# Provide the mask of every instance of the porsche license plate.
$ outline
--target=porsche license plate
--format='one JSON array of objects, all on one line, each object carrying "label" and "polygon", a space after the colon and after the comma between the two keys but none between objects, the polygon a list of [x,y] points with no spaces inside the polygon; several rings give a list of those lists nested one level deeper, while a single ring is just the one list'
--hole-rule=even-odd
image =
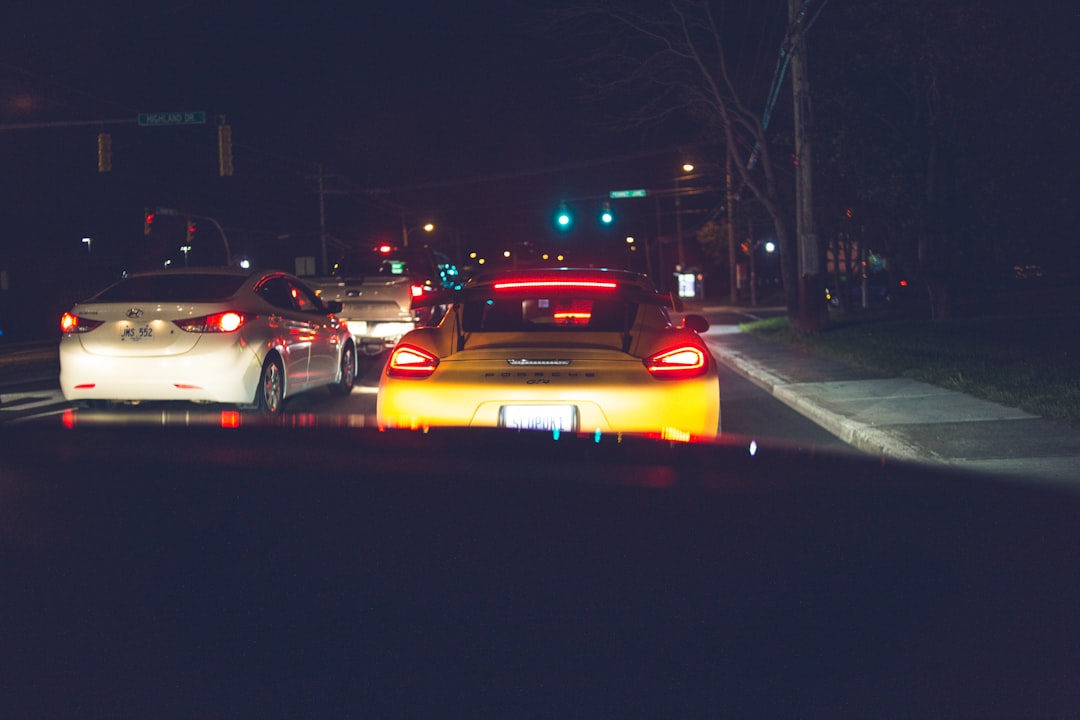
[{"label": "porsche license plate", "polygon": [[569,432],[577,431],[577,408],[572,405],[512,405],[501,407],[499,421],[501,427],[525,430],[540,430],[551,431],[556,429]]}]

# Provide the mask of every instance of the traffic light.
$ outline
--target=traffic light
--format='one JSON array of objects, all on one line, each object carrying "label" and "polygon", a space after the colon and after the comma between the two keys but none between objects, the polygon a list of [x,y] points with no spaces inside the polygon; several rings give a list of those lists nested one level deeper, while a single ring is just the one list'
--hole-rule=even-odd
[{"label": "traffic light", "polygon": [[190,245],[194,237],[196,229],[196,224],[189,218],[186,225],[186,243],[184,244]]},{"label": "traffic light", "polygon": [[605,203],[602,208],[600,219],[602,224],[606,226],[612,224],[614,220],[614,216],[609,203]]},{"label": "traffic light", "polygon": [[561,204],[555,218],[558,229],[567,230],[572,225],[573,219],[568,208],[565,204]]},{"label": "traffic light", "polygon": [[153,211],[146,209],[144,212],[144,235],[150,235],[152,229],[152,225],[155,218],[155,214]]},{"label": "traffic light", "polygon": [[111,135],[103,132],[98,134],[97,139],[97,145],[98,153],[97,157],[98,167],[98,173],[111,172]]},{"label": "traffic light", "polygon": [[219,171],[220,176],[233,176],[233,165],[231,135],[231,126],[226,124],[218,126]]}]

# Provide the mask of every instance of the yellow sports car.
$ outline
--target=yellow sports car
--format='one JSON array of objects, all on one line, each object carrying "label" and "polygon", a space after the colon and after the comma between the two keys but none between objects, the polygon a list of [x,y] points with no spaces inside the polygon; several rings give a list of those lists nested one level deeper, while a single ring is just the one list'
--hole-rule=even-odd
[{"label": "yellow sports car", "polygon": [[413,306],[449,307],[437,326],[418,328],[406,334],[392,351],[381,373],[377,402],[379,427],[485,426],[586,434],[632,433],[683,441],[715,438],[720,430],[720,397],[716,363],[699,334],[709,327],[701,315],[689,315],[676,327],[667,311],[680,309],[675,297],[658,293],[648,276],[621,270],[560,268],[508,271],[475,277],[460,290],[419,297]]}]

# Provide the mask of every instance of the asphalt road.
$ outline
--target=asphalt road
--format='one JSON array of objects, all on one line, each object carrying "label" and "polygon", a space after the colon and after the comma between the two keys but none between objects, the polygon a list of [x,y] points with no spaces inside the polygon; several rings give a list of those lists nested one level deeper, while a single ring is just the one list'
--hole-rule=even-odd
[{"label": "asphalt road", "polygon": [[[800,447],[848,448],[842,441],[782,403],[729,368],[720,365],[722,428],[723,434],[781,441]],[[58,370],[55,348],[50,342],[0,348],[0,423],[39,421],[58,417],[69,407],[62,398],[56,378]],[[373,426],[379,370],[386,356],[364,359],[353,394],[339,399],[321,390],[296,396],[287,403],[287,422],[298,425],[329,425]],[[78,414],[84,421],[141,424],[176,424],[215,423],[221,421],[221,407],[162,403]],[[711,313],[707,317],[714,326],[706,336],[709,343],[722,343],[724,335],[751,317],[742,313]]]}]

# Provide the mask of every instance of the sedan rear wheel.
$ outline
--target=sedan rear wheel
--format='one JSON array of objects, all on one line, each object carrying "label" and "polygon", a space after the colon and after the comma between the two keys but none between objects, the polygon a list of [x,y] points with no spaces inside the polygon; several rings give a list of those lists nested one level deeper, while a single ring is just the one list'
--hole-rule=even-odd
[{"label": "sedan rear wheel", "polygon": [[280,413],[283,405],[284,387],[284,375],[281,362],[276,356],[271,356],[264,363],[258,386],[256,390],[255,406],[258,411],[267,415],[276,415]]},{"label": "sedan rear wheel", "polygon": [[343,350],[341,354],[340,376],[339,381],[329,386],[332,394],[339,396],[344,396],[350,394],[354,386],[356,375],[356,362],[354,348],[350,343]]}]

